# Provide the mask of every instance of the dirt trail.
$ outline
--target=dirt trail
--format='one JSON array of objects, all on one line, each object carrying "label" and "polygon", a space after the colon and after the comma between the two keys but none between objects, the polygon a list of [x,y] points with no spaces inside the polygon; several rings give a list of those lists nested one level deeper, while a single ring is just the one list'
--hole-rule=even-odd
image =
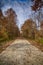
[{"label": "dirt trail", "polygon": [[31,46],[31,42],[30,44],[27,40],[18,39],[14,41],[10,46],[6,48],[6,50],[1,53],[0,56],[0,65],[43,65],[43,52],[39,50],[39,49],[32,45]]}]

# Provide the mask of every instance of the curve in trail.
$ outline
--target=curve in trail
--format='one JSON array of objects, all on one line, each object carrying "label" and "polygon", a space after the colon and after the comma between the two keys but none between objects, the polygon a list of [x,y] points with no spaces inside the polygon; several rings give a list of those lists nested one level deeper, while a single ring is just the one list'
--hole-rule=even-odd
[{"label": "curve in trail", "polygon": [[0,56],[0,65],[43,65],[43,52],[39,50],[39,49],[32,45],[26,40],[24,40],[18,39],[14,41],[10,46],[6,48],[6,50],[1,53]]}]

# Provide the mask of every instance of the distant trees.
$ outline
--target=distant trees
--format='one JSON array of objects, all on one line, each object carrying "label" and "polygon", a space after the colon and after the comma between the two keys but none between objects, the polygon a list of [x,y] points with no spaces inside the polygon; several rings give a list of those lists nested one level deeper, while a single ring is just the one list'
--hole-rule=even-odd
[{"label": "distant trees", "polygon": [[27,19],[21,28],[22,33],[22,37],[23,36],[27,38],[35,38],[36,28],[36,24],[33,20],[29,19],[28,20]]}]

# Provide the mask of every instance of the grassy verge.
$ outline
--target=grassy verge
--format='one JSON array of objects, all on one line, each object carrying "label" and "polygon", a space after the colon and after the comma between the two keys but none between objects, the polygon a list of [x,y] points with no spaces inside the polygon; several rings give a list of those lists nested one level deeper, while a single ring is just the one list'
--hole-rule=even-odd
[{"label": "grassy verge", "polygon": [[14,40],[15,39],[6,39],[8,40],[4,39],[2,40],[0,40],[0,54],[4,49],[5,51],[5,48],[9,46]]},{"label": "grassy verge", "polygon": [[26,39],[31,42],[30,43],[38,48],[42,51],[43,51],[43,38],[39,38],[41,39]]},{"label": "grassy verge", "polygon": [[38,43],[43,44],[43,38],[41,38],[37,40]]}]

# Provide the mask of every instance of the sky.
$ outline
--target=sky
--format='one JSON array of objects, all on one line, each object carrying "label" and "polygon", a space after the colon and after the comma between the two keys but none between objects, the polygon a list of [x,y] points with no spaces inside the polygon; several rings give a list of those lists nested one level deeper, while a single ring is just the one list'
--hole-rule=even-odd
[{"label": "sky", "polygon": [[0,0],[0,8],[2,9],[3,13],[8,9],[10,8],[14,8],[12,9],[16,12],[18,21],[17,22],[20,29],[22,25],[25,21],[26,20],[30,18],[32,13],[31,7],[32,3],[31,0]]}]

